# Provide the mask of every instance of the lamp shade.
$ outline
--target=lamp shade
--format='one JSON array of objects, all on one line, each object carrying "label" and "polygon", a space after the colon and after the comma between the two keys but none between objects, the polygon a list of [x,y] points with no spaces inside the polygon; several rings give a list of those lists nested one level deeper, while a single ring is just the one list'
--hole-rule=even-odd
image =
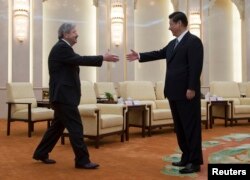
[{"label": "lamp shade", "polygon": [[123,4],[121,1],[117,0],[113,0],[111,3],[111,32],[112,42],[117,46],[121,44],[123,39],[123,23],[124,19]]},{"label": "lamp shade", "polygon": [[20,42],[24,41],[27,37],[29,24],[29,0],[14,0],[13,8],[14,28],[14,32],[15,36]]},{"label": "lamp shade", "polygon": [[195,34],[196,36],[200,37],[201,35],[200,30],[201,32],[200,28],[201,24],[201,20],[200,13],[196,11],[192,12],[190,12],[190,23],[189,28],[191,33]]}]

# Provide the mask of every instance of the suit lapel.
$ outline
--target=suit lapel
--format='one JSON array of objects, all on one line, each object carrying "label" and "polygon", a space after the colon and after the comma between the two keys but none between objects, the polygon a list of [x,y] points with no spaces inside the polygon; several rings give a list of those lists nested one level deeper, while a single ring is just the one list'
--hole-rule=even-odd
[{"label": "suit lapel", "polygon": [[178,51],[186,42],[190,34],[188,31],[185,35],[175,48],[174,49],[175,43],[175,39],[172,43],[171,41],[172,45],[171,46],[172,48],[172,52],[170,57],[168,61],[168,64],[173,59],[175,55]]}]

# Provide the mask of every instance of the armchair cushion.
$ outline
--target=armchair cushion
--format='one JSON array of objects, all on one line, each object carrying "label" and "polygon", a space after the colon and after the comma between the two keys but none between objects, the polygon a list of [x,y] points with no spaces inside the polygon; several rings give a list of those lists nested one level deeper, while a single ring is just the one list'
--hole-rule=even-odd
[{"label": "armchair cushion", "polygon": [[157,110],[158,109],[170,109],[169,103],[167,99],[163,99],[165,100],[156,100],[155,102]]},{"label": "armchair cushion", "polygon": [[[25,82],[16,82],[14,83],[7,83],[7,90],[8,88],[7,95],[7,101],[10,102],[19,102],[32,103],[31,108],[37,107],[37,101],[33,90],[33,86],[31,83]],[[19,105],[17,104],[12,107],[12,112],[13,112],[27,108],[27,105]]]},{"label": "armchair cushion", "polygon": [[93,87],[93,83],[88,81],[81,81],[81,87],[82,91],[81,95],[80,104],[96,104],[97,100],[95,92]]},{"label": "armchair cushion", "polygon": [[211,82],[210,86],[210,90],[212,94],[213,95],[214,95],[227,98],[240,98],[240,92],[239,87],[237,83],[232,81],[213,81],[215,82]]},{"label": "armchair cushion", "polygon": [[240,104],[245,105],[250,105],[250,98],[246,97],[247,98],[240,98]]},{"label": "armchair cushion", "polygon": [[97,104],[97,106],[100,110],[102,115],[103,114],[116,114],[123,115],[120,113],[124,111],[123,110],[125,107],[125,105],[121,104]]},{"label": "armchair cushion", "polygon": [[250,114],[250,105],[235,105],[234,108],[234,113],[237,114]]},{"label": "armchair cushion", "polygon": [[153,83],[149,81],[133,81],[135,82],[130,81],[128,82],[126,82],[125,89],[126,94],[126,98],[130,98],[129,97],[135,100],[156,100],[156,98]]},{"label": "armchair cushion", "polygon": [[172,114],[170,109],[155,109],[153,112],[153,118],[152,120],[154,121],[166,119],[170,119],[172,118]]},{"label": "armchair cushion", "polygon": [[[37,107],[38,108],[32,108],[31,111],[31,117],[32,117],[31,121],[43,120],[48,119],[52,119],[53,115],[54,115],[54,111],[50,109],[45,108],[41,108]],[[17,119],[28,119],[28,109],[23,109],[18,111],[17,111],[12,114],[12,118]]]},{"label": "armchair cushion", "polygon": [[117,101],[117,93],[115,89],[114,83],[112,82],[97,82],[94,84],[96,95],[97,97],[101,97],[105,96],[105,93],[108,92],[112,94],[115,101]]},{"label": "armchair cushion", "polygon": [[123,126],[123,116],[119,115],[111,114],[105,114],[101,115],[101,128],[105,129],[106,128],[118,126],[121,126],[119,127]]}]

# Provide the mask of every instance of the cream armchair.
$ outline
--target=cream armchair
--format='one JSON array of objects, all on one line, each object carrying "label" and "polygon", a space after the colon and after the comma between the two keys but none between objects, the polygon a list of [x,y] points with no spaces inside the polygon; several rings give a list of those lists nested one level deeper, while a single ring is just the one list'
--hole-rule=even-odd
[{"label": "cream armchair", "polygon": [[7,83],[7,100],[8,108],[7,129],[7,135],[10,135],[10,132],[11,122],[17,121],[21,121],[27,123],[28,125],[28,137],[31,137],[31,132],[34,131],[34,123],[44,121],[48,122],[47,123],[48,128],[50,124],[50,122],[54,116],[54,111],[50,109],[42,107],[38,107],[36,99],[34,93],[32,84],[27,82],[15,82],[13,83]]},{"label": "cream armchair", "polygon": [[[169,113],[171,113],[169,103],[167,99],[165,98],[164,93],[164,83],[163,81],[159,81],[157,82],[156,82],[155,86],[156,100],[157,98],[156,103],[157,104],[163,103],[164,105],[165,103],[164,108],[165,108],[169,110]],[[201,99],[201,118],[202,124],[204,124],[206,129],[208,129],[208,114],[207,101],[205,99]],[[159,106],[161,105],[157,105]]]},{"label": "cream armchair", "polygon": [[[151,130],[158,127],[168,126],[172,126],[173,124],[172,116],[168,104],[166,100],[156,100],[156,96],[153,83],[149,81],[125,81],[120,83],[119,84],[119,91],[121,95],[122,95],[124,99],[132,98],[133,100],[137,100],[141,103],[139,104],[144,104],[149,105],[149,107],[145,116],[146,118],[146,127],[144,127],[148,130],[148,134],[150,137],[151,133]],[[140,113],[138,113],[134,112],[134,113],[129,114],[129,126],[133,126],[142,128],[141,119],[142,118]]]},{"label": "cream armchair", "polygon": [[[228,103],[227,118],[231,123],[232,126],[233,119],[234,120],[240,120],[244,119],[249,121],[250,117],[250,98],[242,98],[241,95],[239,87],[237,83],[232,81],[215,81],[210,83],[210,93],[218,97],[222,97],[225,100],[231,101],[231,103]],[[225,111],[223,107],[219,106],[215,106],[212,111],[212,122],[213,122],[215,118],[224,118],[225,116]]]},{"label": "cream armchair", "polygon": [[[121,136],[121,142],[124,142],[125,125],[125,121],[124,114],[126,109],[124,105],[118,104],[97,104],[96,96],[94,88],[93,83],[86,81],[81,81],[81,87],[82,95],[80,105],[78,106],[81,116],[84,129],[84,137],[95,140],[95,148],[99,148],[100,139],[106,136],[117,134]],[[68,135],[66,130],[62,137],[62,144],[64,144],[64,137]]]}]

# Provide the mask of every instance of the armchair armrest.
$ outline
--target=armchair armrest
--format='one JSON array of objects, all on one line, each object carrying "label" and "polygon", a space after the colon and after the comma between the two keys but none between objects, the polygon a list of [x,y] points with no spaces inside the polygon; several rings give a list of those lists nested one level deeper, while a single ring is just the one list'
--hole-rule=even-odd
[{"label": "armchair armrest", "polygon": [[209,101],[205,99],[201,99],[201,105],[202,107],[206,107],[207,105],[208,102],[209,104]]},{"label": "armchair armrest", "polygon": [[8,119],[10,120],[11,119],[11,115],[12,111],[11,108],[12,106],[11,105],[19,104],[22,105],[28,105],[28,121],[31,121],[31,107],[32,103],[30,102],[6,102],[8,105]]},{"label": "armchair armrest", "polygon": [[155,102],[157,109],[169,109],[170,107],[168,102],[169,101],[165,99],[163,100],[155,100]]},{"label": "armchair armrest", "polygon": [[123,115],[124,111],[124,110],[126,107],[125,105],[121,104],[97,104],[97,106],[100,110],[102,114],[114,114]]},{"label": "armchair armrest", "polygon": [[243,105],[250,105],[250,98],[246,97],[244,98],[240,98],[240,104]]},{"label": "armchair armrest", "polygon": [[33,103],[29,102],[6,102],[6,103],[11,105],[14,104],[23,104],[26,105],[24,104],[30,105]]},{"label": "armchair armrest", "polygon": [[52,108],[52,103],[51,105],[50,101],[37,101],[37,107],[45,107],[49,109]]},{"label": "armchair armrest", "polygon": [[94,106],[91,106],[79,105],[78,108],[81,116],[95,117],[99,112],[99,111],[98,107]]}]

